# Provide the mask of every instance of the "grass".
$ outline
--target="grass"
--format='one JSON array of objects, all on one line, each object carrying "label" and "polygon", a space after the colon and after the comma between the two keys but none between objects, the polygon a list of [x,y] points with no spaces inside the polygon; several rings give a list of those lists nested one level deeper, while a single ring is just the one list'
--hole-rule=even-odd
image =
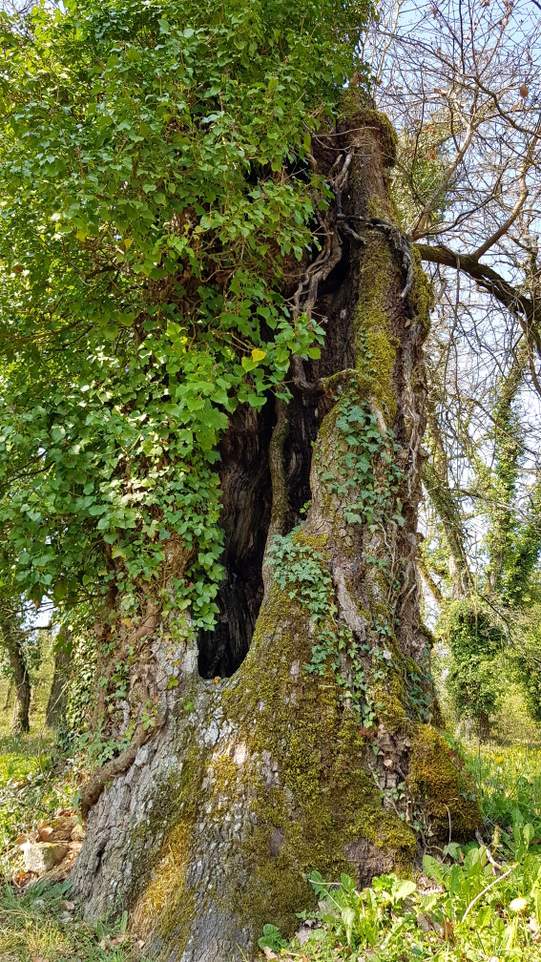
[{"label": "grass", "polygon": [[74,903],[69,900],[69,889],[67,885],[42,886],[38,884],[23,894],[15,894],[11,887],[6,886],[0,898],[0,962],[126,962],[133,958],[131,942],[126,932],[125,917],[114,927],[102,925],[89,926],[74,917]]},{"label": "grass", "polygon": [[521,745],[507,746],[492,745],[482,746],[468,745],[465,750],[467,765],[472,775],[480,802],[482,812],[489,825],[510,825],[517,814],[521,815],[524,820],[539,824],[541,833],[541,748],[530,748]]}]

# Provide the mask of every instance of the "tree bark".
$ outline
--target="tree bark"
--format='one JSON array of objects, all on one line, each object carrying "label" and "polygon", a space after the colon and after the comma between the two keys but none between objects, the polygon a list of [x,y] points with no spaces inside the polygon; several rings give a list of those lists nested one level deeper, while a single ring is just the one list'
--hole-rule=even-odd
[{"label": "tree bark", "polygon": [[55,651],[53,677],[46,709],[46,722],[48,726],[55,729],[59,727],[65,715],[71,666],[71,650],[67,632],[61,631],[55,642]]},{"label": "tree bark", "polygon": [[5,615],[2,627],[2,633],[7,651],[14,684],[16,698],[12,726],[13,734],[29,732],[29,716],[31,696],[31,690],[30,679],[24,655],[22,644],[22,635],[14,619]]},{"label": "tree bark", "polygon": [[[270,404],[259,414],[241,412],[235,415],[223,447],[229,460],[222,468],[227,568],[217,640],[219,658],[212,659],[212,635],[196,641],[158,616],[141,643],[146,651],[134,660],[151,671],[157,719],[146,740],[94,782],[85,843],[72,880],[89,919],[127,907],[148,957],[176,962],[230,962],[253,957],[256,940],[265,921],[292,931],[296,913],[311,901],[306,875],[315,868],[332,879],[345,870],[364,884],[376,873],[410,865],[417,851],[411,816],[424,818],[427,831],[448,831],[448,808],[458,832],[467,833],[476,822],[476,808],[461,795],[461,775],[431,722],[433,698],[427,667],[427,639],[420,626],[417,569],[417,520],[425,397],[423,354],[428,302],[423,280],[394,222],[388,190],[388,169],[393,160],[394,136],[386,120],[372,110],[357,108],[319,148],[318,161],[323,172],[342,171],[335,181],[336,200],[327,221],[332,236],[311,307],[328,332],[321,361],[306,362],[293,374],[294,396],[288,406]],[[437,786],[424,766],[425,748],[442,762]],[[241,625],[235,605],[243,597],[247,613]],[[245,659],[242,652],[253,620],[256,624]],[[211,678],[216,667],[229,678]],[[248,569],[254,585],[247,599]]]}]

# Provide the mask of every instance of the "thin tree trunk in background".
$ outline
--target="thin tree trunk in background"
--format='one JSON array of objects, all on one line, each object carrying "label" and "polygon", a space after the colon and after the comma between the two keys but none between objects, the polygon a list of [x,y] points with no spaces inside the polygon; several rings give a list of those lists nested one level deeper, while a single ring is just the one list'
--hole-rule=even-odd
[{"label": "thin tree trunk in background", "polygon": [[31,695],[31,685],[22,645],[22,637],[17,625],[4,622],[3,629],[4,642],[6,646],[15,690],[15,703],[12,730],[15,734],[28,732],[30,727],[29,718]]},{"label": "thin tree trunk in background", "polygon": [[[157,720],[81,791],[88,817],[86,841],[72,879],[89,919],[128,907],[133,930],[145,941],[145,956],[170,962],[232,962],[252,958],[263,923],[272,922],[291,932],[298,912],[312,902],[306,875],[315,868],[332,880],[343,870],[365,884],[377,873],[411,865],[417,840],[409,821],[421,818],[427,832],[448,834],[449,810],[456,833],[467,832],[476,821],[476,807],[462,797],[460,772],[431,721],[433,704],[426,637],[420,625],[417,568],[417,522],[426,395],[422,349],[427,329],[428,298],[424,281],[394,223],[387,175],[394,156],[394,135],[384,117],[357,105],[343,126],[318,145],[318,162],[324,175],[334,177],[336,201],[327,218],[328,231],[314,294],[314,269],[307,268],[306,289],[312,292],[314,316],[327,328],[322,360],[301,364],[294,373],[294,399],[283,409],[270,402],[262,412],[239,411],[233,418],[221,451],[226,573],[217,630],[194,641],[179,640],[179,617],[165,619],[150,602],[135,641],[129,702],[134,703],[143,676],[152,680]],[[267,534],[288,536],[270,546]]]},{"label": "thin tree trunk in background", "polygon": [[432,456],[425,462],[423,470],[423,480],[430,499],[442,523],[449,550],[449,566],[453,589],[453,594],[456,599],[462,599],[472,592],[474,583],[466,551],[466,534],[459,501],[452,490],[450,485],[448,460],[434,408],[429,405],[428,416],[428,433]]},{"label": "thin tree trunk in background", "polygon": [[61,631],[55,641],[54,669],[50,692],[46,709],[46,724],[52,728],[58,728],[64,717],[66,707],[71,664],[71,652],[68,637],[66,632]]}]

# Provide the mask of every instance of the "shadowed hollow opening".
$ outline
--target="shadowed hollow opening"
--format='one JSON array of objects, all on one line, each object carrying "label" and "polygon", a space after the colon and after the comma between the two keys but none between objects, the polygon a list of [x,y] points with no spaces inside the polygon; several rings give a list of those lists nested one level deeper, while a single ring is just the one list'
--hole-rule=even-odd
[{"label": "shadowed hollow opening", "polygon": [[[199,674],[206,679],[231,676],[241,665],[249,649],[263,597],[262,566],[272,510],[272,482],[269,464],[269,447],[276,418],[275,400],[271,397],[259,412],[244,406],[234,414],[221,445],[219,470],[222,498],[222,525],[224,533],[224,550],[222,558],[225,574],[217,599],[219,611],[215,628],[199,634]],[[290,531],[303,517],[310,498],[310,474],[313,444],[329,403],[322,394],[299,390],[292,384],[292,397],[287,406],[288,427],[283,453],[289,508],[283,521],[282,534]],[[345,241],[343,257],[321,288],[318,304],[318,319],[327,329],[321,360],[304,361],[304,377],[310,383],[353,365],[355,356],[351,323],[354,291],[345,283],[350,259],[349,247]]]},{"label": "shadowed hollow opening", "polygon": [[[224,552],[222,558],[225,574],[217,599],[219,611],[215,629],[199,633],[199,673],[204,678],[229,677],[239,668],[249,649],[263,597],[262,565],[271,517],[272,499],[272,483],[269,462],[269,447],[275,422],[275,407],[272,398],[260,412],[245,407],[236,412],[220,447],[221,460],[219,470],[222,495],[222,525],[224,532]],[[288,406],[289,429],[284,449],[284,455],[290,510],[284,521],[284,534],[297,523],[310,496],[309,479],[312,445],[317,432],[317,413],[313,400],[296,396]]]},{"label": "shadowed hollow opening", "polygon": [[247,654],[263,596],[262,563],[271,513],[271,480],[268,459],[268,450],[274,421],[273,406],[270,401],[261,411],[257,412],[247,407],[237,410],[220,447],[221,460],[219,469],[223,505],[221,522],[224,532],[224,552],[222,558],[225,574],[217,599],[219,611],[215,628],[211,631],[201,631],[199,635],[199,673],[203,678],[228,677],[236,671]]}]

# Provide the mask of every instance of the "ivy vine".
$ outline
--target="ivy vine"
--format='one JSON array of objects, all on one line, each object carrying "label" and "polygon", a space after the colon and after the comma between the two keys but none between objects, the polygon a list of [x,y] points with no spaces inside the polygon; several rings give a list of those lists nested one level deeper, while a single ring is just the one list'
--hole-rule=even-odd
[{"label": "ivy vine", "polygon": [[375,719],[374,707],[364,663],[370,650],[368,646],[360,644],[346,624],[340,619],[337,608],[332,577],[328,563],[322,554],[310,544],[304,544],[298,540],[295,529],[286,536],[276,536],[271,544],[269,556],[276,584],[288,593],[289,598],[298,602],[309,615],[310,626],[315,639],[312,646],[310,661],[304,666],[307,673],[322,676],[330,669],[345,701],[357,714],[361,722],[368,727]]},{"label": "ivy vine", "polygon": [[[70,0],[59,7],[34,5],[21,32],[4,12],[0,16],[3,63],[0,81],[0,331],[4,361],[0,381],[0,530],[13,548],[16,588],[37,601],[46,594],[67,607],[115,594],[125,615],[137,610],[150,586],[173,611],[190,610],[194,627],[213,627],[221,568],[220,494],[217,473],[220,440],[239,404],[261,409],[271,392],[286,397],[285,381],[292,356],[317,357],[324,331],[313,319],[293,316],[283,290],[313,241],[312,224],[318,209],[328,201],[328,187],[310,166],[311,134],[335,111],[347,76],[366,74],[358,58],[358,35],[370,12],[369,0],[308,0],[299,6],[280,0]],[[173,547],[183,554],[184,570],[163,577]]]},{"label": "ivy vine", "polygon": [[321,473],[321,479],[342,502],[344,520],[351,524],[366,524],[372,531],[384,520],[391,520],[401,526],[404,521],[397,492],[403,474],[398,462],[399,447],[392,430],[380,425],[377,417],[368,403],[361,404],[346,394],[340,401],[336,426],[343,443],[337,450],[333,465]]}]

